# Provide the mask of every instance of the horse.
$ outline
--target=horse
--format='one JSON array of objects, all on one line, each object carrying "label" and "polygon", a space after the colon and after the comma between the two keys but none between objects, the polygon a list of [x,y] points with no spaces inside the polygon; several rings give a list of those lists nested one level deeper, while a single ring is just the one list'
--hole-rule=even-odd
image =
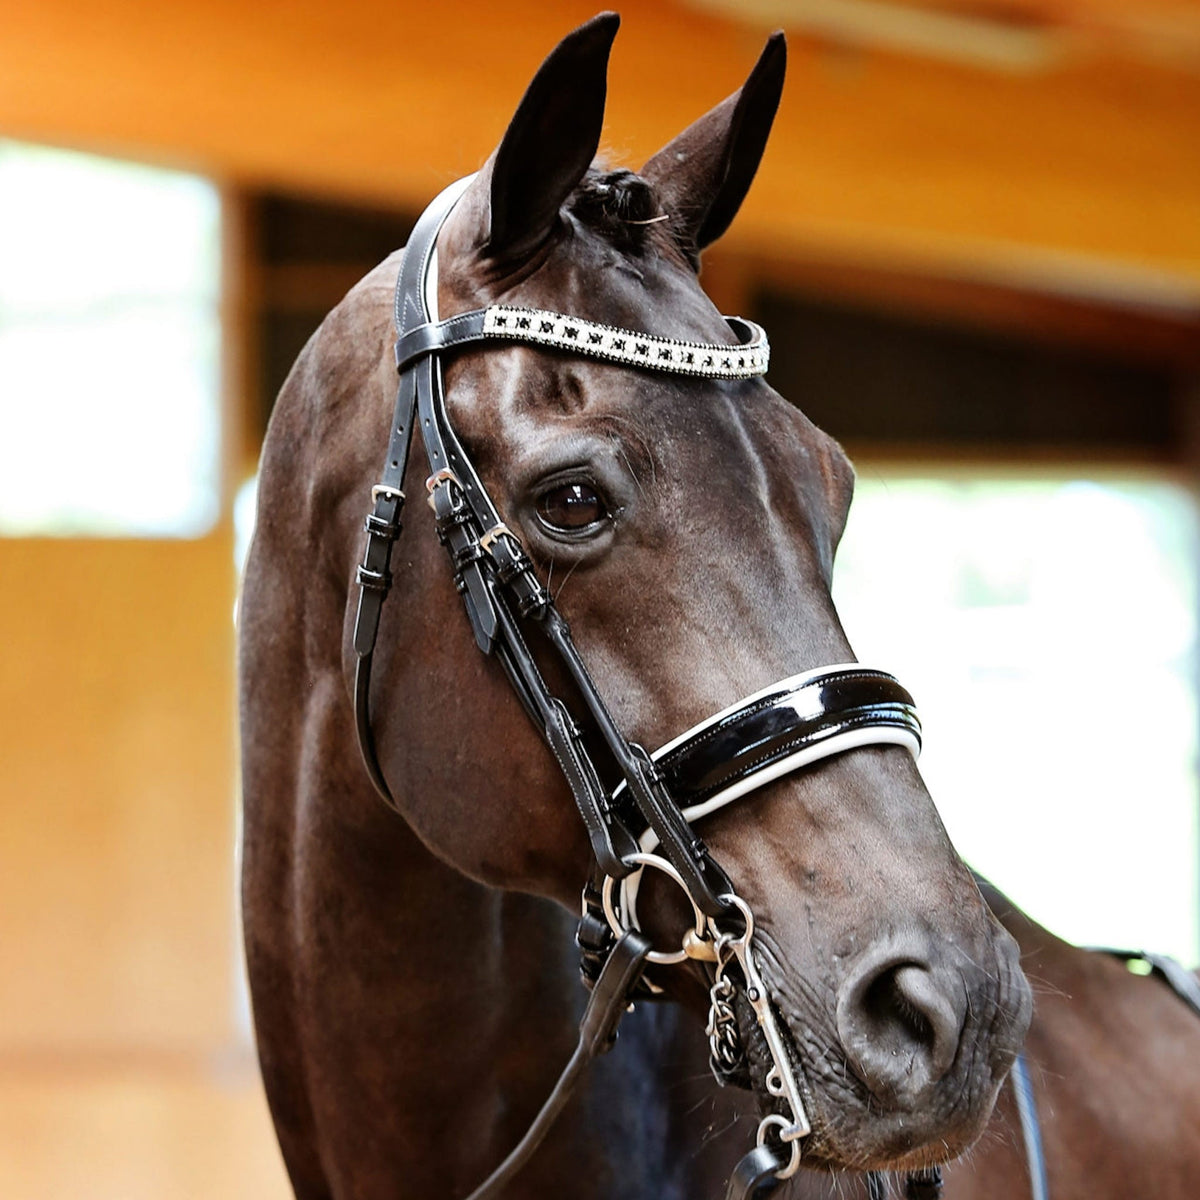
[{"label": "horse", "polygon": [[[828,593],[833,560],[851,498],[853,473],[842,449],[764,381],[769,345],[756,325],[720,315],[698,284],[699,256],[733,221],[760,163],[782,91],[787,50],[775,34],[742,87],[670,141],[636,173],[596,163],[617,16],[604,13],[568,35],[543,61],[487,163],[432,204],[408,244],[354,286],[305,347],[282,389],[262,449],[256,526],[239,601],[239,676],[243,794],[242,913],[257,1046],[265,1090],[292,1187],[299,1200],[480,1195],[669,1198],[763,1194],[788,1177],[799,1191],[860,1172],[908,1172],[923,1187],[982,1134],[1030,1021],[1031,996],[1013,938],[995,918],[946,834],[914,762],[920,731],[910,697],[891,675],[856,664]],[[523,1132],[552,1109],[558,1123],[517,1174],[489,1175]],[[559,1066],[599,1057],[631,1002],[618,1053],[600,1059],[568,1106]],[[579,1034],[578,940],[591,990]],[[401,533],[400,513],[408,495],[420,503]],[[408,456],[416,427],[428,462]]]}]

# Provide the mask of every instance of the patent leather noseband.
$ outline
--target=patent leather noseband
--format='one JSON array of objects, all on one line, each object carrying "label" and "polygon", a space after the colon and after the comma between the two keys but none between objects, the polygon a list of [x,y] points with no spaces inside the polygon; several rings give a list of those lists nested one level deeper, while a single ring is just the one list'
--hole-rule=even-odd
[{"label": "patent leather noseband", "polygon": [[907,747],[915,758],[920,749],[919,727],[911,697],[891,675],[855,664],[828,667],[785,679],[743,700],[669,742],[651,756],[665,777],[668,789],[690,822],[782,775],[860,745],[893,743]]},{"label": "patent leather noseband", "polygon": [[[760,1195],[796,1170],[808,1124],[769,999],[758,977],[752,941],[753,915],[690,823],[781,775],[865,744],[900,744],[917,754],[921,730],[911,697],[891,675],[854,664],[823,668],[777,683],[730,707],[651,754],[624,737],[575,648],[568,628],[515,533],[505,524],[447,415],[441,361],[462,346],[519,343],[644,370],[711,379],[744,379],[765,373],[770,356],[762,329],[738,317],[726,318],[732,342],[711,344],[672,339],[546,310],[497,305],[438,319],[435,247],[439,230],[471,180],[466,178],[439,195],[416,224],[399,273],[395,301],[398,392],[387,453],[365,522],[366,546],[358,572],[359,598],[354,634],[356,727],[366,771],[385,800],[395,807],[374,743],[370,714],[371,665],[405,496],[403,487],[414,426],[419,428],[429,466],[428,500],[478,647],[500,662],[521,704],[558,763],[585,825],[594,857],[578,938],[594,1004],[600,1007],[576,1054],[586,1058],[605,1049],[611,1038],[594,1036],[596,1027],[611,1031],[630,998],[650,991],[640,969],[652,952],[636,931],[634,876],[648,865],[667,871],[684,890],[697,916],[690,956],[714,962],[714,992],[741,989],[753,1004],[774,1064],[766,1086],[778,1109],[760,1123],[758,1142],[731,1181],[730,1196]],[[560,662],[577,698],[575,710],[549,689],[527,644],[530,636],[541,638]],[[558,1109],[550,1101],[520,1147],[472,1197],[490,1195],[529,1156]],[[734,1055],[738,1034],[726,1021],[712,1045]],[[619,882],[621,899],[604,910],[600,895]]]}]

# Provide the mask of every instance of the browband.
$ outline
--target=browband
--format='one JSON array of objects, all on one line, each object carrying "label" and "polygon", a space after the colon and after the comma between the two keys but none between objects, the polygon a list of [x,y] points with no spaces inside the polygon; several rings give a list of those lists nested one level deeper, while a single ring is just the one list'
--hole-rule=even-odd
[{"label": "browband", "polygon": [[490,340],[522,342],[630,366],[690,376],[735,379],[764,375],[768,368],[770,351],[767,336],[759,325],[740,317],[724,317],[739,344],[689,342],[611,326],[547,310],[494,304],[440,321],[428,321],[402,333],[395,345],[396,368],[402,371],[424,356],[458,346]]}]

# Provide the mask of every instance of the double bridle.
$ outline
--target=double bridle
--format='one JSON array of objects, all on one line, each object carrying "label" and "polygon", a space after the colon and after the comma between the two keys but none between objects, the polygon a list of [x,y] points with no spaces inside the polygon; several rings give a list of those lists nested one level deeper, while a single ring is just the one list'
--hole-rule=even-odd
[{"label": "double bridle", "polygon": [[[920,749],[920,727],[911,697],[890,674],[852,664],[826,667],[780,681],[713,716],[651,754],[625,738],[607,709],[549,592],[540,581],[518,537],[505,525],[447,417],[441,357],[461,345],[518,342],[649,370],[716,379],[748,378],[766,373],[770,349],[761,327],[740,318],[725,318],[737,344],[704,344],[668,339],[542,310],[496,305],[438,320],[436,239],[470,177],[444,190],[419,218],[403,258],[395,292],[396,353],[399,387],[384,467],[365,521],[366,549],[357,576],[355,714],[359,744],[368,774],[385,800],[396,808],[375,751],[370,718],[370,674],[381,609],[390,587],[391,548],[401,532],[402,491],[414,423],[418,424],[429,464],[428,499],[479,649],[499,660],[528,716],[556,758],[584,822],[594,859],[578,934],[585,982],[592,990],[576,1055],[522,1143],[470,1198],[489,1196],[518,1169],[540,1141],[586,1062],[612,1044],[618,1019],[631,1000],[660,990],[642,976],[646,962],[666,964],[692,959],[711,964],[710,1051],[717,1082],[749,1082],[733,1001],[741,990],[761,1030],[772,1063],[764,1084],[779,1110],[761,1118],[756,1148],[744,1157],[731,1180],[729,1196],[761,1195],[797,1170],[809,1125],[789,1051],[755,959],[753,914],[690,823],[788,772],[860,746],[890,744]],[[689,900],[694,920],[678,950],[654,951],[636,924],[637,881],[647,867],[667,873]],[[549,689],[527,645],[526,632],[534,630],[556,654],[589,721],[590,741],[574,711]],[[607,776],[620,782],[607,788],[589,745],[599,742],[607,757]]]}]

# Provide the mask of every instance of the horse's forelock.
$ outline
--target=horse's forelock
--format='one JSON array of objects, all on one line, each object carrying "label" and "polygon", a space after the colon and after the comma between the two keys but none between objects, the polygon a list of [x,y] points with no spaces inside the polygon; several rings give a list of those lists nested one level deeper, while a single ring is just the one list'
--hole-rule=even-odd
[{"label": "horse's forelock", "polygon": [[649,181],[627,169],[608,170],[591,168],[570,198],[567,208],[583,223],[609,240],[619,250],[635,253],[643,253],[650,243],[671,232],[663,226],[671,224],[664,219],[659,193]]}]

